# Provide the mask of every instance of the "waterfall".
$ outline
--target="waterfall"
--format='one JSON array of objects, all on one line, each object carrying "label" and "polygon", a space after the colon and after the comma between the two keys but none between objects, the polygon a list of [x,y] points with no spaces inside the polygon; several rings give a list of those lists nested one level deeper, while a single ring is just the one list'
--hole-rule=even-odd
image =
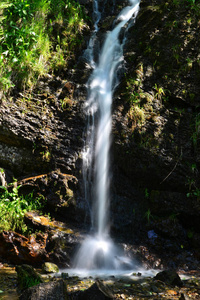
[{"label": "waterfall", "polygon": [[95,202],[91,209],[91,221],[93,234],[85,238],[74,260],[74,268],[90,270],[97,269],[119,269],[132,264],[122,255],[109,236],[109,218],[108,214],[109,210],[109,156],[112,120],[111,114],[112,98],[116,81],[116,76],[117,70],[123,60],[123,46],[126,39],[119,39],[119,35],[122,29],[126,27],[130,20],[134,21],[139,10],[139,0],[130,0],[130,5],[124,8],[120,13],[115,21],[115,26],[112,31],[108,32],[99,56],[98,65],[94,61],[94,42],[96,38],[96,34],[99,30],[98,25],[101,15],[98,9],[98,1],[96,0],[94,3],[95,28],[86,53],[89,60],[89,63],[93,70],[88,82],[88,97],[85,107],[88,119],[86,141],[83,153],[83,171],[85,191],[85,198],[91,208],[91,202]]}]

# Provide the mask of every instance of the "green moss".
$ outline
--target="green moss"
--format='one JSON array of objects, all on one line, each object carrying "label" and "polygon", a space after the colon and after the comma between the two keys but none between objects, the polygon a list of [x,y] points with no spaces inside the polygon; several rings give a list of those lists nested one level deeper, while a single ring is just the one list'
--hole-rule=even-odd
[{"label": "green moss", "polygon": [[42,271],[45,273],[58,273],[59,271],[59,269],[57,265],[53,263],[49,262],[45,262],[42,267]]},{"label": "green moss", "polygon": [[41,277],[35,270],[32,266],[26,265],[16,266],[17,275],[18,285],[21,291],[22,290],[23,290],[41,283],[43,282]]}]

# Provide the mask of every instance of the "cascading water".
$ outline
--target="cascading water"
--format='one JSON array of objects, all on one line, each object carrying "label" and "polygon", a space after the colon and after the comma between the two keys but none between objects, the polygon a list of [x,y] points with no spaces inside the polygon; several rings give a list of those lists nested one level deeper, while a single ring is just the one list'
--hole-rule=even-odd
[{"label": "cascading water", "polygon": [[129,0],[130,6],[125,7],[118,16],[115,23],[117,24],[112,31],[108,32],[104,44],[100,53],[98,65],[94,63],[94,51],[93,47],[100,18],[100,13],[98,9],[98,0],[94,1],[95,29],[87,50],[87,54],[93,71],[88,82],[88,99],[86,103],[86,109],[88,117],[87,135],[85,148],[83,154],[83,172],[85,184],[85,194],[86,200],[90,203],[90,197],[95,203],[91,211],[91,215],[93,235],[86,237],[81,246],[74,260],[74,268],[82,270],[119,270],[125,267],[131,267],[132,265],[130,260],[122,255],[109,236],[109,222],[108,218],[109,204],[109,152],[110,146],[111,124],[112,123],[111,114],[112,97],[114,88],[116,81],[116,71],[123,59],[123,42],[120,44],[119,36],[121,29],[125,27],[131,19],[135,19],[139,9],[140,0]]}]

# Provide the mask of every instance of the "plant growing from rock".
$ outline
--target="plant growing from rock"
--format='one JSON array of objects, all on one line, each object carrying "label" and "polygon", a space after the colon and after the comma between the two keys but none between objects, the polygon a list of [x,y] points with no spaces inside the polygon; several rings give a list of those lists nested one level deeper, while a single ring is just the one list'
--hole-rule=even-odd
[{"label": "plant growing from rock", "polygon": [[16,187],[13,187],[11,191],[7,187],[1,186],[0,187],[0,231],[6,230],[7,231],[11,230],[15,231],[16,230],[21,232],[24,233],[27,231],[27,227],[25,223],[24,222],[24,216],[27,211],[36,210],[41,209],[43,206],[43,202],[42,204],[41,198],[37,197],[37,198],[33,196],[33,192],[25,196],[21,195],[19,195],[19,190],[20,186]]},{"label": "plant growing from rock", "polygon": [[72,0],[52,1],[54,0],[37,0],[33,1],[29,0],[4,0],[0,4],[0,88],[5,94],[15,86],[21,89],[29,87],[33,88],[40,76],[44,76],[49,72],[53,72],[67,65],[67,61],[71,58],[74,52],[82,41],[82,30],[87,27],[85,22],[85,18],[82,7],[76,1]]}]

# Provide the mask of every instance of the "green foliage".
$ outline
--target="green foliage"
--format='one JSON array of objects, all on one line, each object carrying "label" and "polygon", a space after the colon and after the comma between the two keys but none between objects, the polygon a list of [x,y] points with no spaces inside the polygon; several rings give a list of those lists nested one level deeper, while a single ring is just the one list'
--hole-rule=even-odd
[{"label": "green foliage", "polygon": [[197,145],[199,141],[200,137],[200,114],[197,114],[195,117],[195,121],[193,127],[194,128],[193,131],[192,137],[193,145],[195,150],[197,149]]},{"label": "green foliage", "polygon": [[177,5],[175,6],[180,5],[181,5],[185,4],[189,6],[193,6],[197,4],[198,0],[173,0],[174,5]]},{"label": "green foliage", "polygon": [[23,283],[24,288],[26,289],[30,287],[32,287],[41,283],[42,282],[38,279],[32,278],[30,278],[29,277],[25,279]]},{"label": "green foliage", "polygon": [[[130,108],[127,115],[129,120],[132,122],[132,131],[137,125],[141,125],[143,124],[145,120],[145,116],[144,111],[142,107],[142,102],[145,97],[145,95],[142,90],[140,86],[141,80],[140,76],[136,78],[130,78],[126,77],[127,82],[126,83],[127,85],[126,90],[127,90],[126,94]],[[143,66],[141,65],[138,70],[142,73],[143,71]]]},{"label": "green foliage", "polygon": [[164,89],[161,87],[159,87],[156,83],[154,87],[154,88],[156,92],[155,97],[159,100],[161,100],[163,95],[165,95]]},{"label": "green foliage", "polygon": [[145,191],[145,198],[148,199],[150,195],[148,189],[146,187],[144,193]]},{"label": "green foliage", "polygon": [[200,200],[200,189],[196,188],[196,189],[190,191],[192,192],[187,193],[187,197],[190,198],[190,197],[194,197],[198,200]]},{"label": "green foliage", "polygon": [[148,226],[149,225],[152,219],[153,221],[154,218],[150,210],[151,209],[149,209],[145,212],[144,217],[147,221]]},{"label": "green foliage", "polygon": [[199,202],[200,198],[200,190],[198,186],[198,169],[196,163],[192,163],[190,167],[192,174],[187,179],[188,190],[187,197],[190,198],[196,198]]},{"label": "green foliage", "polygon": [[0,89],[7,93],[14,85],[19,88],[33,87],[40,76],[44,75],[56,68],[58,69],[66,64],[68,59],[82,40],[81,32],[86,26],[84,20],[84,16],[80,4],[73,0],[34,0],[14,0],[12,1],[8,0],[0,3]]},{"label": "green foliage", "polygon": [[3,14],[4,9],[9,7],[11,4],[6,1],[2,0],[1,0],[0,7],[0,38],[3,34],[3,32],[2,23],[5,18],[5,16]]},{"label": "green foliage", "polygon": [[192,229],[188,229],[187,232],[187,237],[190,239],[192,239],[194,235],[194,230]]},{"label": "green foliage", "polygon": [[24,233],[27,231],[27,227],[25,223],[24,222],[24,216],[27,211],[36,210],[41,209],[43,205],[42,206],[41,198],[35,198],[32,193],[29,194],[25,196],[21,195],[19,195],[18,191],[20,187],[21,186],[15,187],[13,187],[11,191],[8,188],[1,186],[0,187],[0,231],[7,230],[16,230],[20,231]]},{"label": "green foliage", "polygon": [[41,277],[35,270],[32,266],[26,265],[20,265],[16,267],[17,274],[18,286],[20,290],[24,290],[30,287],[34,286],[43,282]]}]

